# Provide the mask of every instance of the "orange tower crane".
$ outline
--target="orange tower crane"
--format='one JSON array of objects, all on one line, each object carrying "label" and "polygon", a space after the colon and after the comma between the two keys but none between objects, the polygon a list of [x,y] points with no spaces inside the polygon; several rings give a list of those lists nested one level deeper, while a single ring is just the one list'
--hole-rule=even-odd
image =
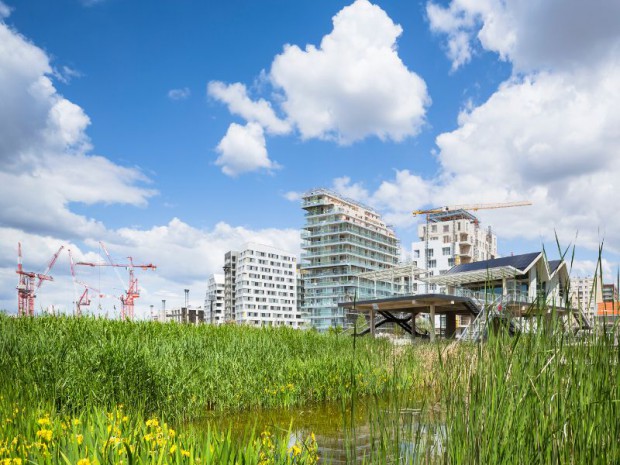
[{"label": "orange tower crane", "polygon": [[129,283],[125,292],[120,298],[122,304],[121,311],[121,319],[128,319],[133,320],[134,316],[134,301],[140,296],[137,277],[134,274],[134,269],[137,268],[144,270],[151,269],[156,269],[156,265],[150,264],[134,264],[132,257],[127,257],[130,263],[126,264],[118,264],[113,261],[104,244],[101,241],[100,244],[105,252],[108,259],[108,263],[77,262],[76,265],[92,266],[90,267],[101,266],[107,266],[117,268],[124,268],[128,270],[129,274]]},{"label": "orange tower crane", "polygon": [[42,273],[37,273],[25,271],[22,264],[22,258],[21,243],[18,241],[18,260],[16,273],[20,276],[17,288],[18,300],[18,316],[34,316],[34,309],[36,297],[36,293],[44,281],[53,281],[53,277],[49,274],[64,246],[61,246],[49,262],[46,270]]}]

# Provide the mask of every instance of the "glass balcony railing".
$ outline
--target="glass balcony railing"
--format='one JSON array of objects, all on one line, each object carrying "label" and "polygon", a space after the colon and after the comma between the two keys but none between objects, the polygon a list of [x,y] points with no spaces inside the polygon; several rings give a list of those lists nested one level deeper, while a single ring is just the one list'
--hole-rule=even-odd
[{"label": "glass balcony railing", "polygon": [[400,242],[397,238],[389,236],[366,231],[361,228],[350,226],[346,227],[324,228],[313,229],[312,231],[307,230],[302,230],[301,237],[306,240],[312,238],[324,237],[324,236],[344,234],[349,234],[363,238],[385,246],[397,248]]}]

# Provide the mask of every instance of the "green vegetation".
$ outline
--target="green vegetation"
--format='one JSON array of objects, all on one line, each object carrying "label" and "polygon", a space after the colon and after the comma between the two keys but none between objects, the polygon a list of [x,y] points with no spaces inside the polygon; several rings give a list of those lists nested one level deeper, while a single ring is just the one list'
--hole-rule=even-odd
[{"label": "green vegetation", "polygon": [[[297,406],[340,399],[348,391],[352,356],[352,338],[286,329],[260,329],[230,325],[216,327],[138,322],[134,323],[87,318],[12,318],[0,316],[0,390],[21,403],[51,402],[61,412],[74,413],[94,406],[110,409],[121,403],[130,411],[161,415],[176,420],[200,419],[208,410],[233,410]],[[408,365],[408,369],[394,372],[391,361],[394,350],[390,343],[367,338],[358,341],[354,371],[364,379],[357,387],[360,395],[381,394],[393,379],[401,385],[411,383],[415,365]]]},{"label": "green vegetation", "polygon": [[452,463],[457,464],[516,463],[620,463],[620,353],[617,330],[575,336],[556,324],[539,324],[541,332],[510,337],[501,330],[483,344],[437,342],[397,347],[386,341],[294,331],[227,326],[215,328],[63,318],[0,318],[0,461],[15,458],[36,463],[132,463],[315,464],[324,438],[306,431],[291,443],[287,428],[263,430],[265,425],[249,422],[244,434],[231,434],[224,424],[194,423],[209,411],[240,412],[274,407],[295,408],[336,400],[340,405],[349,463]]}]

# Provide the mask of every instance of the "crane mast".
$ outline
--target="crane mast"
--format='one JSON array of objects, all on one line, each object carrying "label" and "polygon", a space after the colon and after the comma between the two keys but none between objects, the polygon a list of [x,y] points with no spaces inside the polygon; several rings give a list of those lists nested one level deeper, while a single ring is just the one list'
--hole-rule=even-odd
[{"label": "crane mast", "polygon": [[62,250],[65,248],[61,246],[48,263],[46,270],[42,273],[27,272],[23,269],[22,258],[21,242],[18,242],[18,259],[16,272],[19,276],[17,289],[18,301],[18,316],[34,316],[34,311],[36,296],[36,292],[41,286],[44,281],[53,281],[53,277],[49,274]]}]

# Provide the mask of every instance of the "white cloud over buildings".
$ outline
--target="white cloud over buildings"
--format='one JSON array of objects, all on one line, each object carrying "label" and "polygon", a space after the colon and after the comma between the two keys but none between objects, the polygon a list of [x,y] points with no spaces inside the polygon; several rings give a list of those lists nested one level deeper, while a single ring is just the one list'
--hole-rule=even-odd
[{"label": "white cloud over buildings", "polygon": [[[393,22],[382,9],[366,0],[356,0],[333,17],[333,30],[322,38],[319,46],[308,45],[303,49],[296,45],[286,45],[282,53],[276,56],[265,78],[273,88],[273,98],[284,115],[283,119],[277,116],[272,103],[262,98],[255,101],[248,97],[246,88],[242,83],[227,84],[217,81],[210,82],[207,91],[210,96],[226,104],[232,114],[262,126],[269,135],[288,135],[294,127],[301,139],[316,139],[331,140],[343,146],[371,137],[398,142],[418,134],[425,123],[426,108],[431,104],[424,80],[407,68],[398,55],[397,40],[403,29]],[[251,158],[247,165],[260,169],[265,165],[255,163],[257,151],[253,150],[246,155]],[[242,160],[240,151],[236,161]]]},{"label": "white cloud over buildings", "polygon": [[216,150],[220,155],[216,160],[215,164],[222,167],[222,172],[227,175],[234,177],[244,173],[261,170],[271,171],[278,168],[278,165],[269,159],[266,147],[266,143],[262,126],[257,123],[250,122],[243,126],[235,123],[231,123],[226,134],[220,142]]}]

